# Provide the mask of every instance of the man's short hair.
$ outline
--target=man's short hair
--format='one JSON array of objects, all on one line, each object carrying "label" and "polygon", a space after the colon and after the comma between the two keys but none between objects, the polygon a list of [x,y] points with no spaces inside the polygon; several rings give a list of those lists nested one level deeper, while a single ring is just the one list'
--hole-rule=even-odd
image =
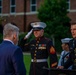
[{"label": "man's short hair", "polygon": [[8,23],[4,26],[3,33],[3,37],[11,36],[15,31],[18,35],[19,31],[19,28],[16,26],[10,23]]}]

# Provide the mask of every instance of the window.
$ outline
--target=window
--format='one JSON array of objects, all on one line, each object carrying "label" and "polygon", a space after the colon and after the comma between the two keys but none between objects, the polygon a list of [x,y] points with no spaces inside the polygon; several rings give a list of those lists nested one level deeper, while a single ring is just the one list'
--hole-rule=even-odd
[{"label": "window", "polygon": [[37,11],[36,10],[36,0],[30,0],[30,10],[33,12]]},{"label": "window", "polygon": [[0,0],[0,15],[2,12],[2,0]]},{"label": "window", "polygon": [[70,0],[67,0],[68,6],[68,10],[70,10]]},{"label": "window", "polygon": [[15,0],[10,0],[10,11],[11,13],[15,13],[16,3],[15,5]]}]

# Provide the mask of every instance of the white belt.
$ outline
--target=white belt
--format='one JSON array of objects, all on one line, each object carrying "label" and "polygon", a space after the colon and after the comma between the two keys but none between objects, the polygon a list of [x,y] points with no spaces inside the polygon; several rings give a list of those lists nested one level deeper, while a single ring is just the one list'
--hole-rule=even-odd
[{"label": "white belt", "polygon": [[31,62],[47,62],[47,59],[31,59]]}]

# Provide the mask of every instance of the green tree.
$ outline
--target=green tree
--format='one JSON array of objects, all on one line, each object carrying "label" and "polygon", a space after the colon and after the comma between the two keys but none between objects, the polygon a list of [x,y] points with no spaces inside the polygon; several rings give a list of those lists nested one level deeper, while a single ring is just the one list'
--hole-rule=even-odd
[{"label": "green tree", "polygon": [[56,45],[60,45],[60,39],[65,37],[69,37],[70,36],[69,31],[69,27],[66,25],[69,24],[70,19],[67,15],[69,12],[67,10],[68,7],[67,0],[44,0],[44,2],[43,2],[38,10],[38,17],[39,19],[47,24],[47,26],[45,30],[45,32],[50,36],[48,37],[52,38],[52,36],[55,41],[56,46],[59,47]]}]

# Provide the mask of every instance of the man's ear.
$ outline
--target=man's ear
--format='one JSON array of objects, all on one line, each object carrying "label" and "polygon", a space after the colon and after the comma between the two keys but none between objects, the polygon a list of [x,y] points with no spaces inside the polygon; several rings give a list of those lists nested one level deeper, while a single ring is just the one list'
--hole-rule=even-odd
[{"label": "man's ear", "polygon": [[16,37],[15,33],[13,36],[13,39],[17,38]]}]

